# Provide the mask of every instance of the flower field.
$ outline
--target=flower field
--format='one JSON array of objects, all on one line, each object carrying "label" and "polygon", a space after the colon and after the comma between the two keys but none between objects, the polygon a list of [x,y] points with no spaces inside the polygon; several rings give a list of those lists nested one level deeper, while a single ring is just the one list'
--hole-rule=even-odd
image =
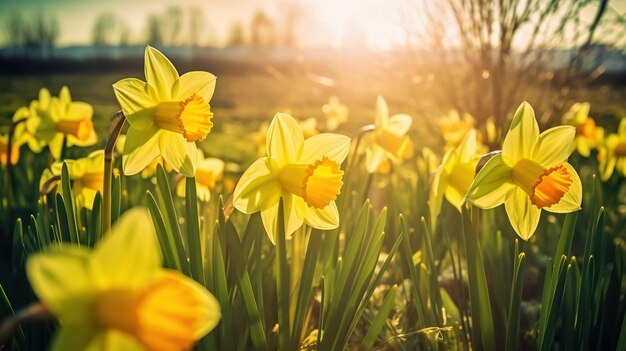
[{"label": "flower field", "polygon": [[200,70],[181,71],[157,48],[146,46],[142,71],[125,78],[105,82],[116,100],[113,115],[98,119],[102,106],[77,100],[73,95],[89,96],[91,90],[64,86],[57,92],[42,86],[27,94],[38,97],[23,106],[13,106],[0,139],[0,224],[3,228],[0,309],[4,318],[0,338],[3,348],[14,350],[373,350],[517,350],[626,349],[626,197],[623,180],[626,176],[626,114],[622,119],[595,118],[590,102],[576,102],[546,124],[545,112],[523,99],[508,107],[504,117],[481,120],[452,109],[426,122],[403,112],[383,90],[365,106],[352,106],[333,94],[310,116],[296,116],[297,107],[270,112],[254,125],[254,133],[244,132],[246,121],[226,119],[213,102],[220,93],[220,77]]}]

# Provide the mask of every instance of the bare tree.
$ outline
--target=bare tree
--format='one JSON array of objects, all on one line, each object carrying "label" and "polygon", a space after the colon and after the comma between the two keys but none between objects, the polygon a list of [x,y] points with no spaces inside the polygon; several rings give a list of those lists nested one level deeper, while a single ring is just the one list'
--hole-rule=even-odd
[{"label": "bare tree", "polygon": [[162,37],[164,44],[172,46],[180,44],[179,37],[181,32],[182,24],[182,19],[183,13],[180,7],[171,6],[166,9],[161,19],[161,24],[160,22]]},{"label": "bare tree", "polygon": [[92,43],[95,45],[113,45],[116,40],[116,29],[117,21],[115,17],[112,13],[105,13],[98,16],[95,21],[93,26],[91,35],[92,37]]},{"label": "bare tree", "polygon": [[189,18],[187,22],[189,23],[189,31],[188,36],[189,40],[188,44],[195,47],[199,45],[200,36],[204,28],[205,18],[204,14],[201,8],[195,7],[189,8]]},{"label": "bare tree", "polygon": [[270,18],[262,11],[258,10],[253,17],[250,28],[250,36],[251,34],[250,43],[251,45],[257,47],[273,47],[276,43],[276,38],[274,29],[274,25]]},{"label": "bare tree", "polygon": [[147,19],[147,43],[153,45],[158,45],[163,44],[163,37],[160,24],[160,20],[159,16],[155,14],[150,14]]},{"label": "bare tree", "polygon": [[[422,69],[436,73],[433,88],[438,90],[440,102],[464,112],[469,112],[481,121],[493,116],[500,125],[505,125],[507,114],[520,101],[531,96],[547,110],[558,111],[563,109],[567,98],[562,94],[567,91],[559,88],[578,84],[593,75],[594,67],[583,67],[576,64],[595,43],[594,35],[606,21],[608,0],[450,0],[439,2],[421,0],[420,6],[416,6],[423,18],[407,18],[413,23],[423,23],[423,27],[410,30],[409,46],[415,49],[417,40],[426,48],[428,55],[416,54],[412,56]],[[593,21],[587,22],[579,20],[582,9],[594,11]],[[565,62],[561,63],[562,69],[557,70],[555,61],[563,58]]]},{"label": "bare tree", "polygon": [[230,27],[227,44],[228,47],[239,47],[244,46],[246,42],[245,39],[244,30],[243,25],[239,22],[233,22]]}]

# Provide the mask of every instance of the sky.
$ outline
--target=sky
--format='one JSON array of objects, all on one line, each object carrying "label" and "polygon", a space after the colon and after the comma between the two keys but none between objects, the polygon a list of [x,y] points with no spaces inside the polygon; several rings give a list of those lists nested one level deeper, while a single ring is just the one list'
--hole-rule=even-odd
[{"label": "sky", "polygon": [[[311,46],[327,46],[340,47],[349,42],[362,41],[371,49],[389,49],[404,43],[407,14],[418,14],[410,18],[413,24],[419,24],[419,9],[414,6],[421,0],[222,0],[0,0],[0,27],[9,15],[15,12],[30,16],[42,12],[56,16],[60,25],[60,35],[58,46],[90,44],[93,24],[100,14],[111,13],[126,23],[131,32],[130,43],[144,43],[146,35],[146,20],[149,15],[162,13],[170,6],[178,6],[184,11],[200,10],[206,20],[201,36],[201,44],[210,44],[222,45],[226,43],[230,27],[233,22],[240,22],[247,29],[256,10],[262,10],[268,14],[270,18],[284,18],[286,8],[297,6],[305,14],[306,20],[299,21],[301,33],[306,33],[302,41]],[[626,0],[611,0],[610,5],[621,13],[626,12]],[[589,8],[581,14],[581,19],[590,21],[594,10]]]},{"label": "sky", "polygon": [[303,31],[312,34],[310,40],[317,41],[327,41],[334,46],[339,46],[344,40],[356,35],[363,37],[367,45],[374,48],[385,48],[402,43],[403,33],[400,18],[400,4],[406,0],[318,0],[314,1],[298,0],[177,0],[47,0],[0,0],[0,21],[4,21],[11,13],[32,14],[43,12],[55,15],[60,21],[60,32],[59,45],[85,44],[90,42],[92,28],[97,16],[103,13],[112,13],[126,22],[132,32],[131,41],[141,41],[146,32],[146,19],[150,14],[161,13],[168,7],[174,5],[184,10],[201,9],[206,19],[204,34],[207,38],[215,38],[221,45],[226,41],[231,23],[239,21],[247,28],[255,11],[261,9],[271,17],[277,17],[284,13],[286,7],[296,5],[300,7],[308,18],[304,25]]}]

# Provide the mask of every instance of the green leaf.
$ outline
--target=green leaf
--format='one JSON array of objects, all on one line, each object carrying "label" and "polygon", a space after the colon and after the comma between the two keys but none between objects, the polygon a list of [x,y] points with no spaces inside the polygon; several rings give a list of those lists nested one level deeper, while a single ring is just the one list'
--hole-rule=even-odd
[{"label": "green leaf", "polygon": [[370,325],[368,329],[366,334],[361,343],[360,350],[368,350],[372,349],[374,343],[380,334],[395,304],[395,298],[397,289],[397,285],[394,285],[389,291],[386,295],[382,305],[376,316]]},{"label": "green leaf", "polygon": [[190,264],[192,277],[202,285],[206,285],[204,271],[204,267],[200,234],[200,229],[196,183],[194,177],[186,177],[186,189],[185,198],[186,210],[187,238]]}]

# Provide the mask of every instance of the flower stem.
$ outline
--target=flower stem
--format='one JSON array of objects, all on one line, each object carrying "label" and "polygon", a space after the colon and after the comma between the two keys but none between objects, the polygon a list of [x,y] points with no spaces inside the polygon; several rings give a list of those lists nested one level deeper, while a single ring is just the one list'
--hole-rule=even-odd
[{"label": "flower stem", "polygon": [[111,198],[112,194],[113,152],[116,142],[126,119],[122,111],[118,111],[111,119],[111,122],[104,154],[105,155],[104,174],[103,205],[104,212],[103,216],[102,231],[103,234],[107,233],[110,229],[111,225]]}]

